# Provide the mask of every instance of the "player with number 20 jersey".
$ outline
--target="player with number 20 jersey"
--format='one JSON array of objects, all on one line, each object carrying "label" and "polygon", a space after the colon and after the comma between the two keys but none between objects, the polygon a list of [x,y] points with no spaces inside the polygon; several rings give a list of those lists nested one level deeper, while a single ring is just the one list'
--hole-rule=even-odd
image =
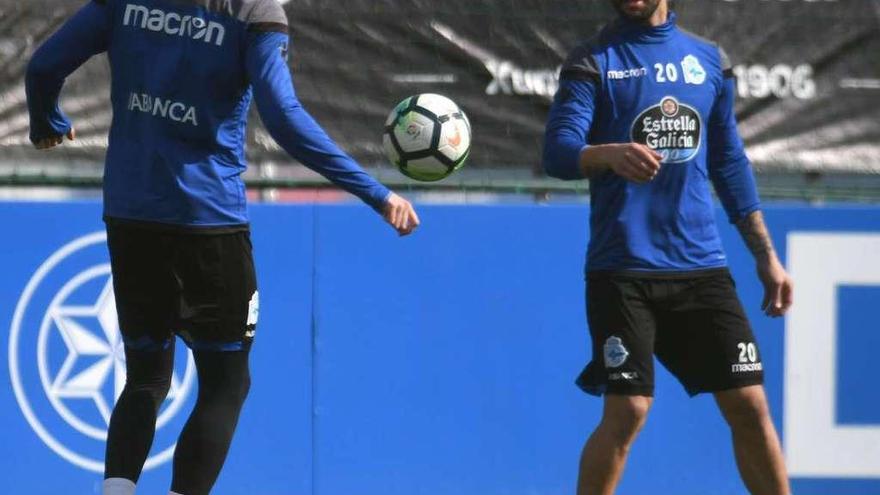
[{"label": "player with number 20 jersey", "polygon": [[715,188],[730,221],[737,225],[755,257],[766,295],[763,307],[770,316],[781,316],[791,303],[791,284],[775,253],[764,223],[751,167],[738,134],[734,112],[735,84],[727,57],[717,45],[679,28],[666,0],[610,0],[620,15],[597,35],[576,47],[561,68],[560,85],[547,122],[544,161],[548,174],[566,180],[589,179],[591,188],[590,237],[586,266],[586,301],[593,356],[576,383],[586,392],[605,396],[604,418],[583,449],[579,495],[611,494],[619,480],[629,447],[645,419],[654,393],[654,356],[679,379],[689,394],[713,393],[733,431],[737,455],[751,456],[752,461],[740,464],[741,472],[752,493],[788,493],[778,440],[770,420],[763,388],[763,365],[753,333],[737,295],[717,229],[711,186]]}]

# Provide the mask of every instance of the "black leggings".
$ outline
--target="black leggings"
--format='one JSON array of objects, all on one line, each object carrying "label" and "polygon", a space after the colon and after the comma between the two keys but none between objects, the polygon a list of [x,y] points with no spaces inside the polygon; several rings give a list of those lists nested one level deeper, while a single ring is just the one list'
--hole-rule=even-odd
[{"label": "black leggings", "polygon": [[[224,463],[241,410],[250,386],[248,359],[250,346],[246,345],[244,350],[231,352],[195,351],[194,355],[198,374],[199,387],[197,402],[179,438],[174,457],[172,491],[185,495],[208,495]],[[174,341],[167,348],[156,352],[125,349],[127,362],[127,383],[112,414],[109,428],[105,464],[105,478],[126,478],[136,483],[152,445],[158,411],[168,392],[174,361]]]}]

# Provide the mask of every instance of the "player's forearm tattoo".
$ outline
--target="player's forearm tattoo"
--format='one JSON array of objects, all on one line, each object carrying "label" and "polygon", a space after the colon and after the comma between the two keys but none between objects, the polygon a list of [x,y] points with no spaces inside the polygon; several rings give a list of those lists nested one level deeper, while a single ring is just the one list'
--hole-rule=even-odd
[{"label": "player's forearm tattoo", "polygon": [[736,223],[737,227],[741,234],[748,248],[756,258],[766,257],[774,253],[774,247],[768,230],[765,224],[762,212],[759,210],[751,213]]}]

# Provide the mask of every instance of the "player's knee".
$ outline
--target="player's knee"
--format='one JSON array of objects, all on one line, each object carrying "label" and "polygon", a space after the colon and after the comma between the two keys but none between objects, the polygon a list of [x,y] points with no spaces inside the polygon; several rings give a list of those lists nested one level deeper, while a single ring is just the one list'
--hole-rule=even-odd
[{"label": "player's knee", "polygon": [[240,406],[244,403],[249,393],[251,382],[249,373],[245,369],[244,371],[227,374],[221,377],[206,377],[201,384],[201,393],[205,396],[210,397],[215,400]]},{"label": "player's knee", "polygon": [[249,393],[251,385],[251,381],[249,373],[245,373],[241,378],[241,380],[233,388],[232,392],[235,396],[235,400],[240,404],[244,403]]},{"label": "player's knee", "polygon": [[618,444],[624,445],[632,442],[647,420],[652,400],[648,397],[636,396],[607,396],[602,422],[610,434],[614,436]]},{"label": "player's knee", "polygon": [[769,408],[765,397],[762,391],[747,389],[741,389],[725,393],[724,397],[719,397],[719,404],[722,410],[725,419],[732,429],[745,428],[752,429],[761,424],[769,420]]},{"label": "player's knee", "polygon": [[166,398],[171,386],[171,377],[161,377],[137,378],[129,376],[123,391],[123,393],[132,396],[139,396],[149,400],[154,406],[158,410]]}]

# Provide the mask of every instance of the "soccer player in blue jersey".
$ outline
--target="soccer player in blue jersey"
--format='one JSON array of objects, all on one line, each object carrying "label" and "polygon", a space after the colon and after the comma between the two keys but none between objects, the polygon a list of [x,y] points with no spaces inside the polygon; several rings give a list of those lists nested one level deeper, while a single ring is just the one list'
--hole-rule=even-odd
[{"label": "soccer player in blue jersey", "polygon": [[105,495],[132,495],[152,443],[158,411],[167,394],[172,373],[175,333],[181,336],[194,352],[199,380],[198,400],[176,446],[171,493],[183,495],[208,495],[222,467],[250,384],[248,358],[257,323],[259,302],[251,249],[244,183],[246,122],[252,98],[269,132],[288,153],[373,207],[402,235],[410,234],[420,223],[412,205],[370,177],[332,141],[301,106],[295,94],[286,59],[288,52],[288,20],[277,0],[91,0],[36,51],[27,69],[26,86],[31,122],[31,139],[37,148],[48,149],[76,136],[73,126],[58,105],[64,79],[94,54],[108,52],[111,71],[113,115],[104,175],[104,211],[120,327],[125,343],[127,382],[110,420],[106,453],[104,491]]},{"label": "soccer player in blue jersey", "polygon": [[603,418],[583,448],[577,494],[582,495],[612,495],[622,474],[628,452],[651,407],[654,385],[653,356],[679,379],[689,394],[712,393],[731,430],[736,460],[747,489],[755,495],[790,495],[781,449],[764,394],[761,356],[731,279],[715,222],[710,183],[754,256],[765,293],[762,308],[770,317],[781,317],[792,303],[792,284],[776,254],[762,216],[753,175],[736,128],[734,112],[735,86],[729,61],[718,46],[679,28],[666,0],[610,0],[620,15],[596,36],[575,48],[562,67],[559,89],[549,115],[545,139],[544,164],[549,175],[566,180],[591,180],[591,232],[586,269],[586,303],[594,356],[577,381],[586,392],[605,396]]}]

